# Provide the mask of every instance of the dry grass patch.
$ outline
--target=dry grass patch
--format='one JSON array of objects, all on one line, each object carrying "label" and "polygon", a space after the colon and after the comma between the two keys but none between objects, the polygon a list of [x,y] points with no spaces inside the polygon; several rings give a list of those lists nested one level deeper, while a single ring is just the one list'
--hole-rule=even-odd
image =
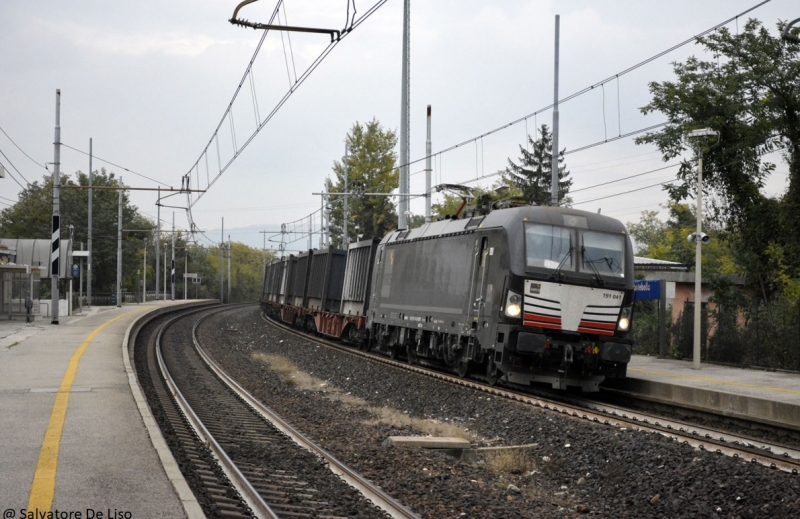
[{"label": "dry grass patch", "polygon": [[486,466],[491,472],[497,475],[520,475],[530,472],[534,468],[531,454],[525,449],[497,449],[499,450],[488,451],[484,454],[484,458]]},{"label": "dry grass patch", "polygon": [[325,386],[325,382],[317,379],[301,371],[289,360],[284,357],[276,355],[269,355],[258,352],[251,356],[256,361],[264,363],[273,371],[279,375],[284,383],[295,386],[301,389],[314,390],[318,390]]},{"label": "dry grass patch", "polygon": [[345,393],[340,389],[330,385],[325,381],[313,377],[299,370],[295,364],[285,357],[257,352],[252,355],[253,360],[266,364],[270,370],[278,374],[284,383],[306,390],[322,391],[328,399],[340,402],[352,408],[364,408],[376,418],[364,423],[368,425],[376,425],[380,424],[398,427],[410,427],[421,432],[434,436],[457,437],[466,439],[472,442],[477,441],[477,435],[456,424],[442,422],[435,420],[414,418],[393,408],[385,407],[369,407],[367,401],[358,397]]},{"label": "dry grass patch", "polygon": [[441,422],[436,420],[414,418],[395,409],[384,407],[382,408],[370,407],[369,411],[376,416],[375,420],[367,422],[368,425],[374,425],[381,424],[399,427],[410,427],[433,436],[456,437],[463,438],[473,442],[477,440],[475,433],[468,431],[463,427],[455,424]]}]

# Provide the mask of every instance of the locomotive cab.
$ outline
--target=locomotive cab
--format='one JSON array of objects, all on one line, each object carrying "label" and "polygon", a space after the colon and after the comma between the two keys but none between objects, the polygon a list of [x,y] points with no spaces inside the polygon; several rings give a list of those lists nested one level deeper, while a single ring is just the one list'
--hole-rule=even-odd
[{"label": "locomotive cab", "polygon": [[521,208],[504,223],[508,237],[508,263],[494,341],[494,363],[508,382],[524,384],[535,382],[549,383],[555,388],[564,389],[568,386],[578,386],[587,391],[596,391],[604,378],[624,378],[632,350],[630,334],[633,304],[633,256],[631,243],[623,225],[618,220],[578,210],[544,207]]}]

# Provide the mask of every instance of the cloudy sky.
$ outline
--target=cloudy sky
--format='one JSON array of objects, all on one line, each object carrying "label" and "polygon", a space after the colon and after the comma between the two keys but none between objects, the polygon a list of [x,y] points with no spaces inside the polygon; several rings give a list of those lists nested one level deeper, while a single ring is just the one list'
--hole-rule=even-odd
[{"label": "cloudy sky", "polygon": [[[4,0],[0,26],[0,129],[0,162],[12,172],[0,181],[0,208],[16,201],[22,186],[47,174],[43,164],[52,162],[56,88],[61,90],[62,143],[80,151],[62,147],[61,172],[88,171],[89,138],[93,138],[94,167],[116,172],[130,187],[178,187],[187,172],[203,187],[220,176],[192,206],[193,221],[206,233],[203,244],[219,239],[221,219],[232,239],[261,248],[264,236],[258,230],[277,230],[283,222],[293,229],[317,210],[314,226],[319,226],[320,191],[333,163],[344,154],[344,137],[354,123],[376,119],[388,129],[399,130],[403,1],[389,0],[338,43],[299,87],[295,82],[331,42],[327,34],[269,33],[233,106],[233,118],[223,117],[263,34],[228,24],[237,0],[142,0],[134,2],[95,0]],[[560,98],[604,80],[756,5],[757,0],[685,0],[505,1],[445,0],[411,3],[411,161],[425,157],[425,106],[433,105],[434,183],[491,184],[510,157],[517,161],[520,146],[537,125],[552,124],[553,83],[554,16],[561,14]],[[635,223],[643,210],[657,210],[667,197],[657,184],[674,178],[675,167],[600,187],[591,186],[665,167],[657,151],[625,138],[567,155],[575,207]],[[560,106],[560,148],[577,149],[664,121],[662,114],[642,115],[638,110],[649,101],[648,82],[671,79],[671,63],[703,52],[692,43]],[[348,0],[285,0],[279,20],[290,25],[342,29],[347,24]],[[775,22],[800,16],[795,0],[774,0],[737,20],[740,28],[748,17],[758,18],[774,30]],[[241,18],[267,23],[278,0],[261,0],[242,9]],[[156,193],[136,190],[130,196],[141,211],[156,220]],[[786,188],[787,166],[781,162],[767,186],[767,194],[778,195]],[[412,164],[411,193],[424,191],[424,161]],[[170,226],[174,210],[178,228],[189,226],[185,210],[162,208],[162,220]],[[256,130],[288,90],[295,91],[260,131]],[[377,0],[355,0],[356,17],[362,16]],[[480,139],[469,140],[539,111],[537,115]],[[178,195],[163,203],[186,207],[187,198]],[[414,200],[411,211],[422,215],[422,201]],[[307,246],[307,238],[288,246],[301,249]],[[466,145],[438,154],[464,141]]]}]

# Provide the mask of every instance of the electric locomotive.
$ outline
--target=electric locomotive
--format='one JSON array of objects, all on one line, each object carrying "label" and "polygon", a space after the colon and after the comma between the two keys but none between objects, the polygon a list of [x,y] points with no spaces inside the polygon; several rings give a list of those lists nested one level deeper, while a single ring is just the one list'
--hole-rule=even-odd
[{"label": "electric locomotive", "polygon": [[527,206],[492,211],[487,215],[429,223],[415,229],[391,231],[379,244],[371,240],[350,245],[343,270],[343,252],[325,248],[278,260],[267,266],[262,306],[269,314],[318,333],[344,339],[413,362],[445,365],[462,377],[473,373],[483,376],[491,383],[529,384],[546,383],[561,390],[574,385],[586,391],[597,391],[604,378],[624,378],[632,350],[631,327],[634,282],[632,244],[622,223],[612,218],[570,208]]},{"label": "electric locomotive", "polygon": [[630,334],[634,282],[632,245],[623,225],[615,219],[569,208],[529,206],[491,211],[488,215],[461,220],[444,220],[415,229],[391,232],[378,246],[367,322],[374,345],[393,354],[405,354],[409,360],[440,359],[462,376],[478,369],[493,383],[501,380],[515,384],[548,383],[559,389],[577,385],[586,391],[596,391],[605,377],[624,378],[632,349]]}]

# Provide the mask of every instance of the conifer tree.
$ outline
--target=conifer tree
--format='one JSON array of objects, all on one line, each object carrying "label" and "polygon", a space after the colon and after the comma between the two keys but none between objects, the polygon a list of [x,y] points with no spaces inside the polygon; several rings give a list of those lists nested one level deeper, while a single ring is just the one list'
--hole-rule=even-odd
[{"label": "conifer tree", "polygon": [[[509,165],[505,170],[503,178],[521,190],[524,200],[528,203],[538,205],[549,205],[551,200],[552,168],[552,135],[548,130],[547,125],[543,124],[539,130],[540,138],[535,141],[529,134],[528,139],[531,151],[520,145],[521,156],[519,165],[508,159]],[[564,149],[559,154],[559,160],[558,177],[559,181],[558,200],[560,206],[567,195],[572,184],[572,180],[567,178],[569,174],[564,163]]]}]

